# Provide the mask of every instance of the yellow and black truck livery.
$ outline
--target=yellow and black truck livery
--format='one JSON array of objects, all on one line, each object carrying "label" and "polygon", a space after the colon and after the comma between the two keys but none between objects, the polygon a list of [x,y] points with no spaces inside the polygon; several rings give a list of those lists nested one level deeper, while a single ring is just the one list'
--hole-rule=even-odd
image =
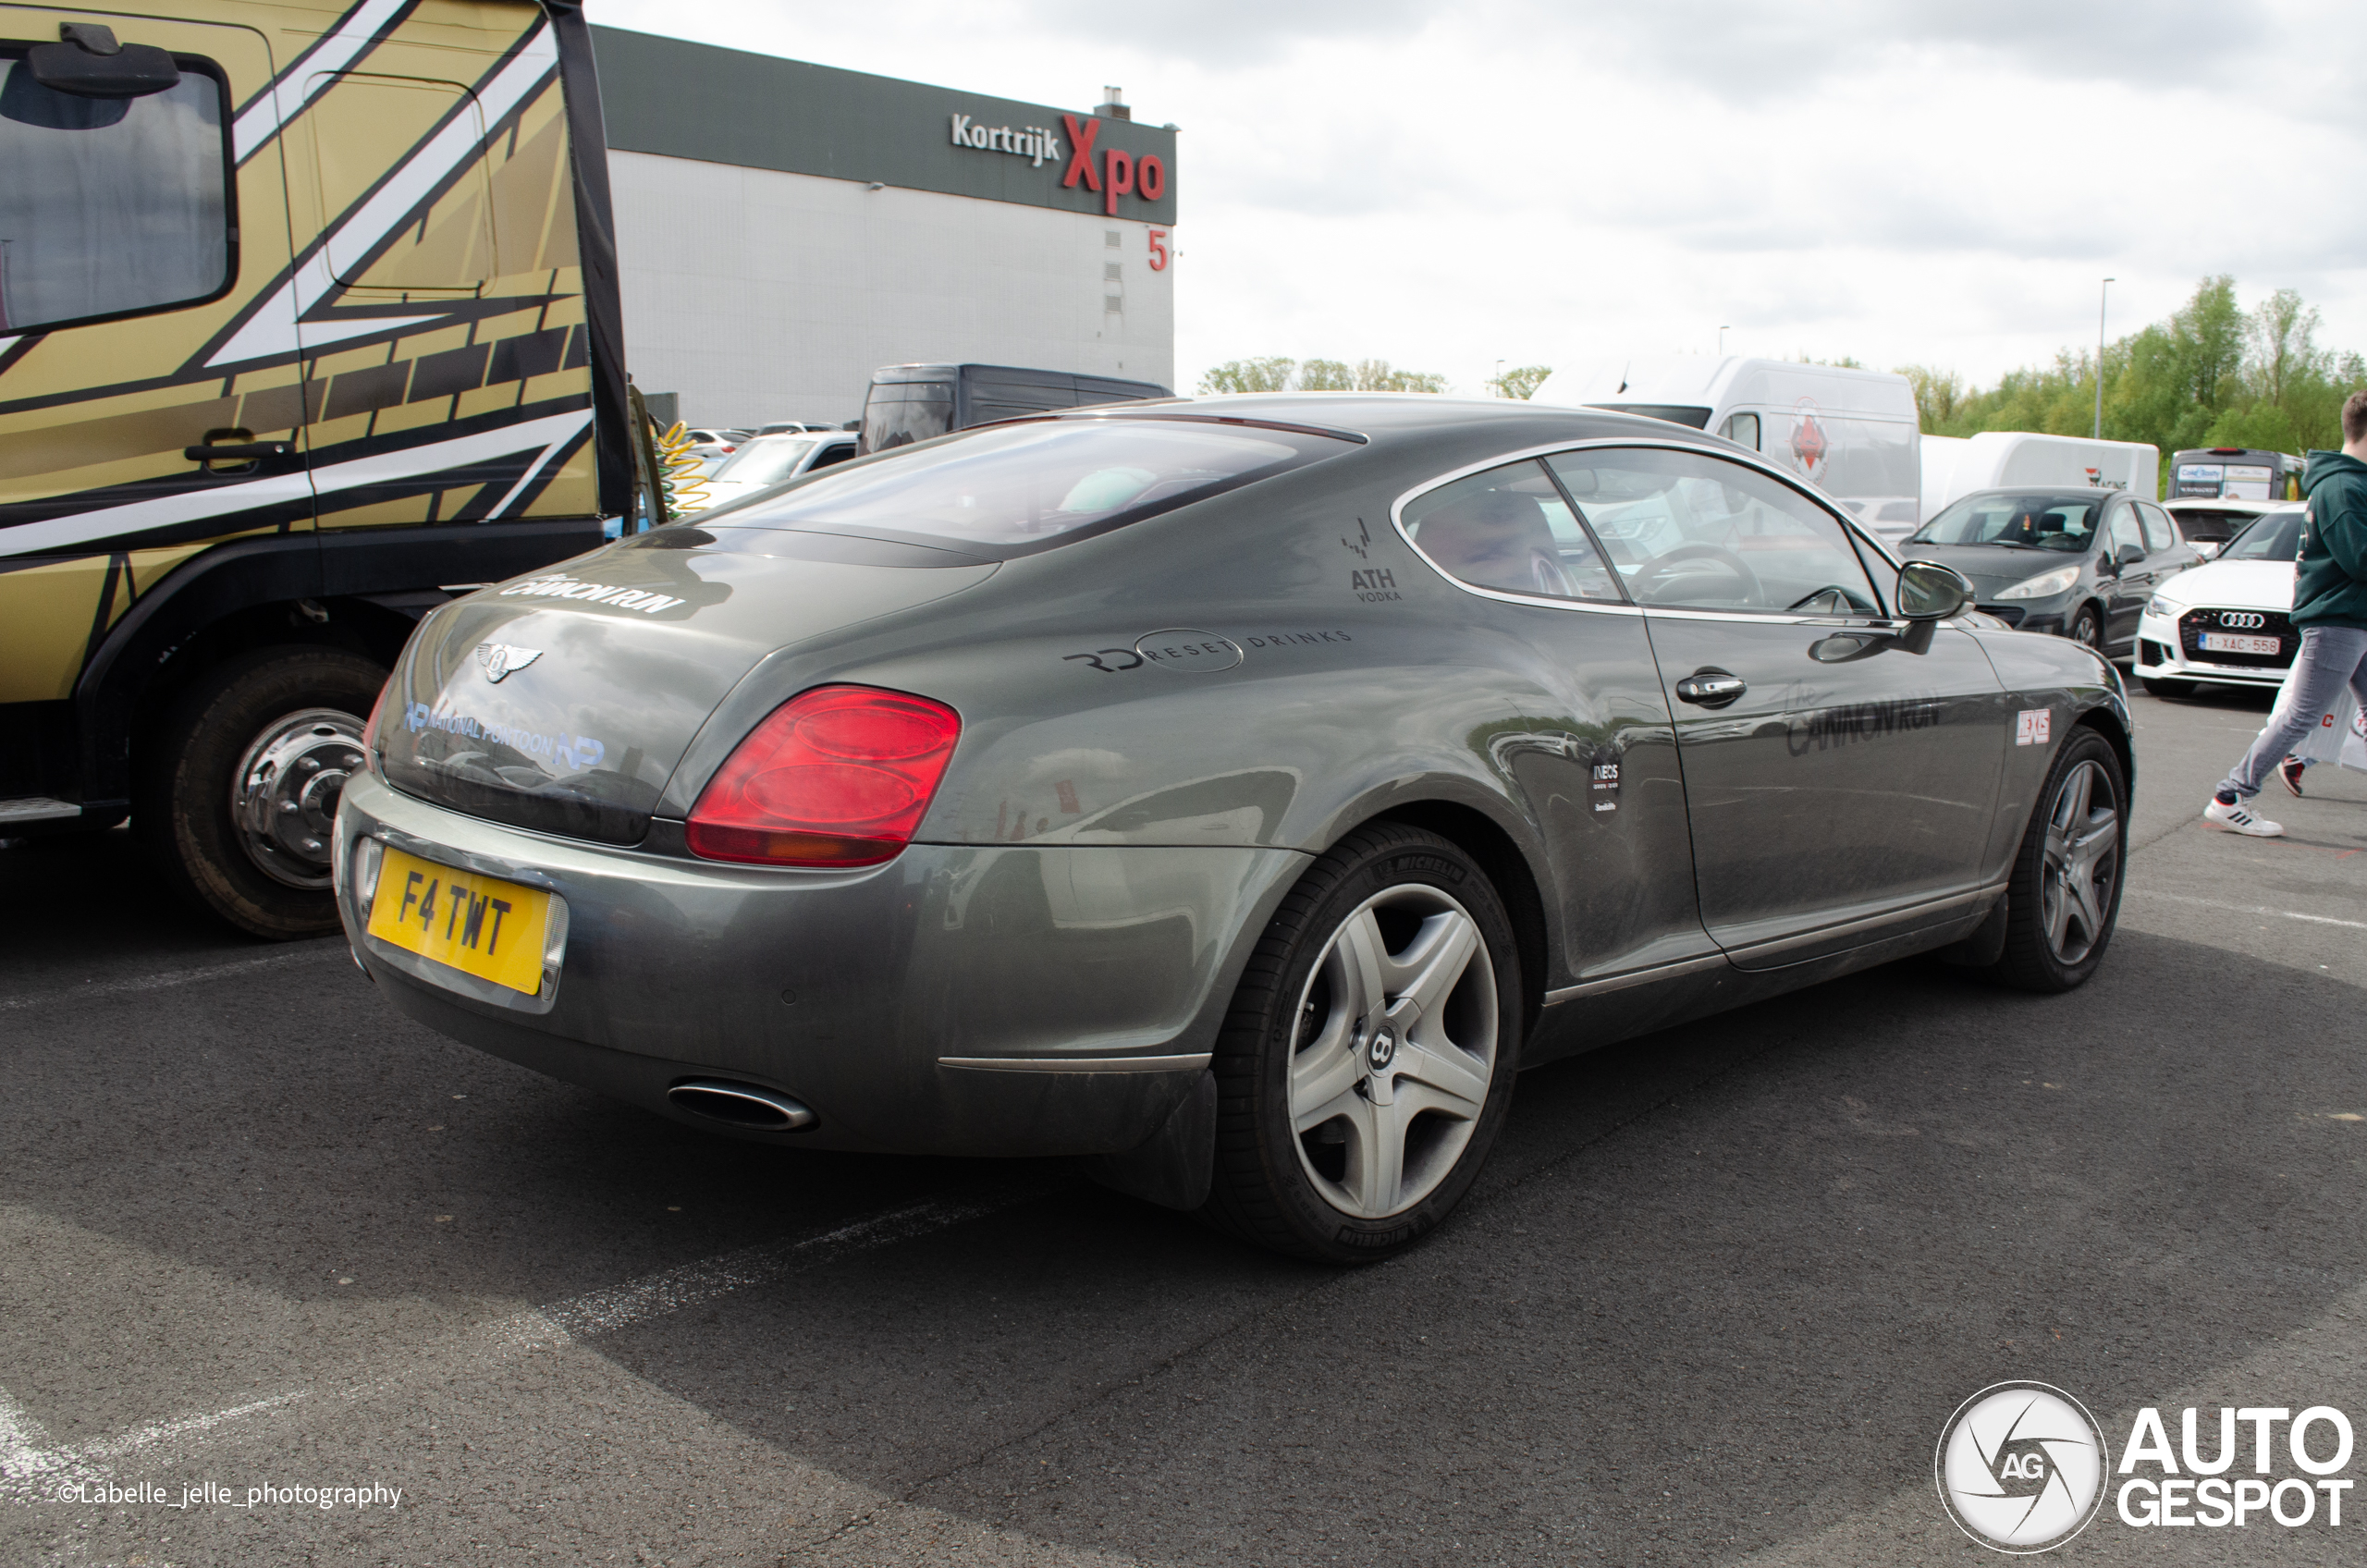
[{"label": "yellow and black truck livery", "polygon": [[599,93],[580,0],[365,0],[341,7],[296,0],[157,0],[138,12],[0,5],[0,837],[131,826],[172,886],[251,933],[285,937],[333,929],[326,830],[384,673],[419,618],[456,593],[586,551],[628,510],[634,482]]}]

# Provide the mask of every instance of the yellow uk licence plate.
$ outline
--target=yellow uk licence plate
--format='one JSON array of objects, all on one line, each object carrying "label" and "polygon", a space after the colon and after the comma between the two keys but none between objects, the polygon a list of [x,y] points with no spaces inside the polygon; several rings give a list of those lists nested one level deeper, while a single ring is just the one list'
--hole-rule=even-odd
[{"label": "yellow uk licence plate", "polygon": [[385,849],[367,926],[370,935],[397,947],[529,996],[540,993],[551,895],[541,890],[428,862],[390,846]]}]

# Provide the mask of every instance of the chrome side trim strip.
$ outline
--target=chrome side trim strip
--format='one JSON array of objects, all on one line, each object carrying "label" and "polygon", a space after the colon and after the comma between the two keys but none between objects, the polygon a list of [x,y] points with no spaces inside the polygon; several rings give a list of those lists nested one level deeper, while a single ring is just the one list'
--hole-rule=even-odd
[{"label": "chrome side trim strip", "polygon": [[1134,1073],[1196,1071],[1207,1067],[1211,1059],[1210,1053],[1156,1056],[1110,1057],[942,1057],[938,1060],[940,1067],[1012,1072],[1085,1073]]},{"label": "chrome side trim strip", "polygon": [[1547,992],[1542,1003],[1551,1006],[1728,966],[1730,960],[1779,953],[1796,948],[1863,932],[1871,932],[1918,917],[1944,913],[1954,909],[1995,900],[2005,893],[2008,884],[2003,881],[1989,887],[1760,943],[1593,980]]},{"label": "chrome side trim strip", "polygon": [[1923,916],[1940,915],[1956,909],[1978,904],[1993,904],[2006,892],[2008,883],[2003,881],[1991,886],[1838,924],[1730,949],[1728,954],[1736,960],[1779,954],[1795,949],[1862,933],[1871,933]]},{"label": "chrome side trim strip", "polygon": [[68,819],[80,816],[83,809],[80,804],[44,797],[27,797],[0,801],[0,824],[34,822]]},{"label": "chrome side trim strip", "polygon": [[1544,1003],[1548,1007],[1580,998],[1603,995],[1642,985],[1674,979],[1708,970],[1728,968],[1728,960],[1723,952],[1717,952],[1577,984],[1545,993]]}]

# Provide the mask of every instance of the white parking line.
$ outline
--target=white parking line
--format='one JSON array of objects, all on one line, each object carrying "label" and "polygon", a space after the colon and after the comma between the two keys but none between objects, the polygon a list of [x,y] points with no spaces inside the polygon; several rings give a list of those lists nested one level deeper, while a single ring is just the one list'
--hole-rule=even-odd
[{"label": "white parking line", "polygon": [[2367,931],[2367,922],[2347,920],[2262,906],[2243,905],[2205,899],[2140,889],[2124,889],[2124,898],[2136,897],[2235,913],[2274,916],[2309,923]]},{"label": "white parking line", "polygon": [[383,1396],[419,1378],[442,1380],[531,1352],[595,1339],[741,1290],[772,1282],[974,1220],[1066,1188],[1066,1181],[1035,1181],[962,1201],[929,1200],[902,1207],[809,1237],[752,1246],[509,1316],[466,1331],[442,1355],[426,1347],[390,1353],[391,1368],[382,1376],[319,1393],[303,1388],[215,1413],[151,1424],[74,1449],[50,1449],[43,1427],[0,1389],[0,1501],[27,1503],[55,1493],[58,1485],[108,1478],[95,1462],[172,1452],[178,1440],[302,1401],[323,1397],[356,1402]]},{"label": "white parking line", "polygon": [[335,946],[280,952],[259,958],[114,981],[86,983],[77,987],[0,1000],[0,1011],[15,1011],[56,1002],[151,991],[328,960],[344,955],[348,950],[341,942]]}]

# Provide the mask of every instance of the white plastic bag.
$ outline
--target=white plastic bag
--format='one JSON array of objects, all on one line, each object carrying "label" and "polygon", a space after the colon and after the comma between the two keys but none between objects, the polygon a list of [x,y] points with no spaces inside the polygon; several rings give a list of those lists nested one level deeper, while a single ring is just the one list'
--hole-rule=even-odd
[{"label": "white plastic bag", "polygon": [[[2347,686],[2339,692],[2334,709],[2316,715],[2317,721],[2295,746],[2292,754],[2310,764],[2336,763],[2343,766],[2367,773],[2367,719]],[[2293,688],[2289,680],[2276,704],[2281,711]]]}]

